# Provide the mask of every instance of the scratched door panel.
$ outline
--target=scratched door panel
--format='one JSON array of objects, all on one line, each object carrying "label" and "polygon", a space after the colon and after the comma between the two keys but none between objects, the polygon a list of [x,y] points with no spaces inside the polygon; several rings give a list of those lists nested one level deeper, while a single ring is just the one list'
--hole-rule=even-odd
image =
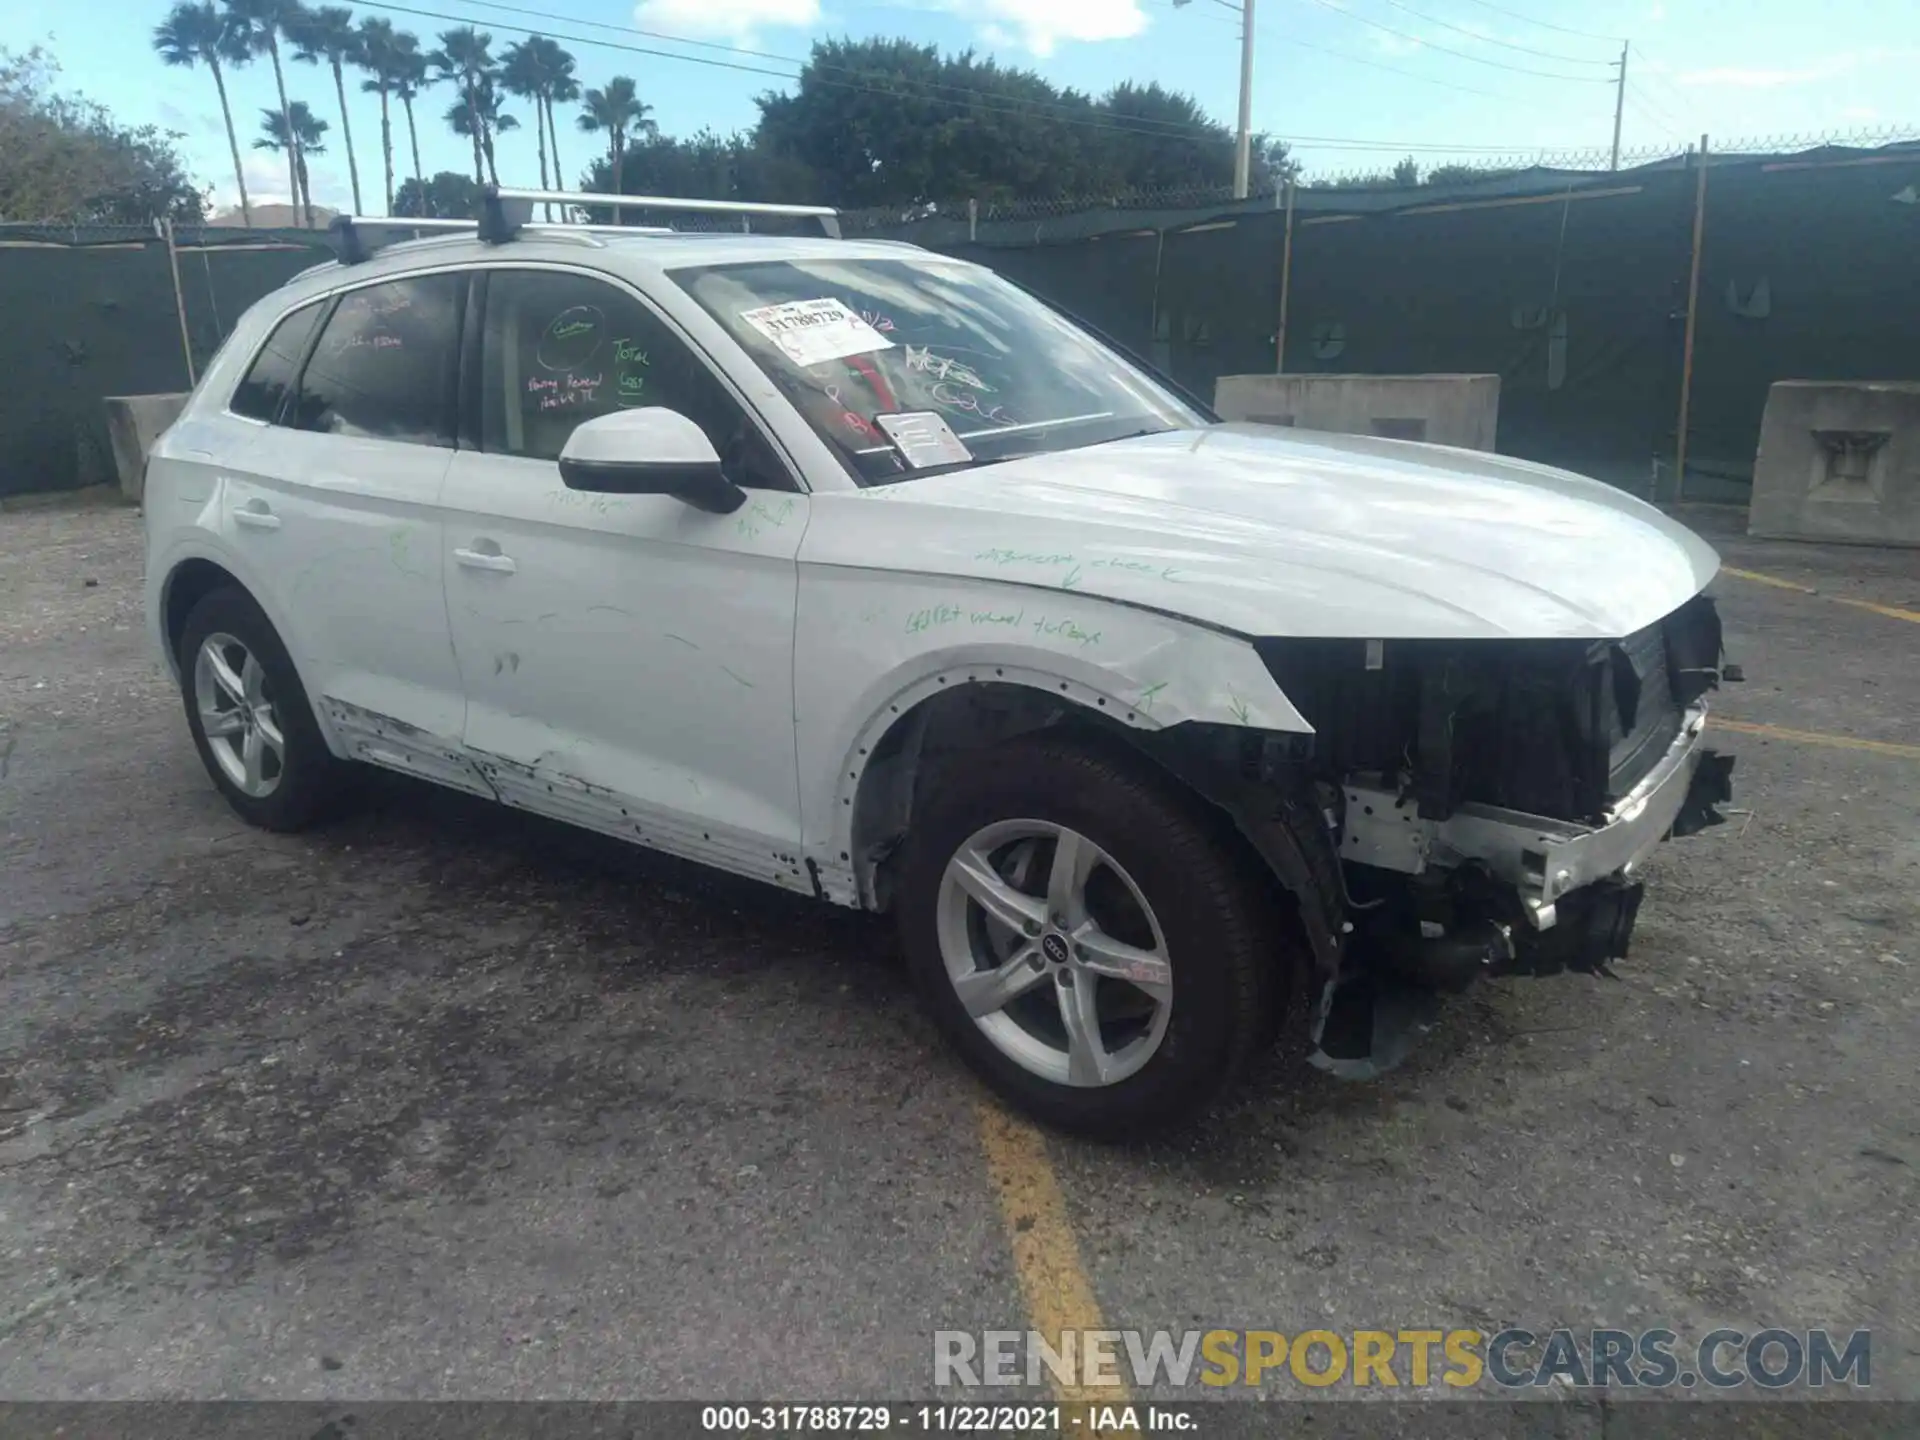
[{"label": "scratched door panel", "polygon": [[[446,575],[454,648],[468,700],[465,745],[508,799],[687,854],[710,844],[727,853],[699,857],[757,874],[793,853],[798,830],[792,711],[792,657],[797,545],[807,520],[807,496],[752,490],[733,515],[711,515],[665,495],[595,495],[566,489],[552,462],[462,452],[449,477]],[[512,572],[460,563],[461,551],[509,558]]]},{"label": "scratched door panel", "polygon": [[[465,745],[504,799],[763,877],[801,884],[792,715],[792,649],[797,549],[808,515],[806,496],[780,486],[790,480],[742,406],[676,332],[632,293],[580,272],[502,267],[486,277],[474,450],[459,453],[448,476],[445,576],[455,655],[468,698]],[[578,424],[622,409],[666,406],[697,422],[748,497],[734,514],[712,515],[667,495],[605,495],[566,488],[556,460]]]}]

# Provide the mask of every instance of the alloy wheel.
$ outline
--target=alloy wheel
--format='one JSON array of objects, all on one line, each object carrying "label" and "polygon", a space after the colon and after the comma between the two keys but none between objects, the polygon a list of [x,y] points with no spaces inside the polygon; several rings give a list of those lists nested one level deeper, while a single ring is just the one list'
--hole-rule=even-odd
[{"label": "alloy wheel", "polygon": [[1139,888],[1112,856],[1084,834],[1051,822],[1018,818],[984,826],[959,847],[946,866],[937,901],[937,934],[949,981],[966,1012],[996,1048],[1027,1071],[1057,1084],[1099,1088],[1125,1081],[1148,1063],[1164,1039],[1173,1003],[1172,968],[1161,926]]}]

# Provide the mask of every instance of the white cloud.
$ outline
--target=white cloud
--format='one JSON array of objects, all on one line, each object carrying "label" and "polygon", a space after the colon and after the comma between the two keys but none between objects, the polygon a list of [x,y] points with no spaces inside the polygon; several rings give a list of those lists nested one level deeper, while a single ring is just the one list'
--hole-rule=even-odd
[{"label": "white cloud", "polygon": [[[1096,42],[1132,38],[1147,29],[1148,19],[1140,0],[882,0],[893,8],[950,12],[971,22],[980,41],[989,48],[1022,50],[1039,57],[1051,56],[1062,42]],[[639,0],[634,12],[637,24],[646,29],[689,37],[720,37],[740,41],[765,28],[809,29],[822,24],[821,0]]]},{"label": "white cloud", "polygon": [[1040,57],[1051,56],[1061,42],[1098,42],[1132,38],[1147,29],[1147,17],[1137,0],[969,0],[957,0],[942,7],[973,20],[984,43],[998,47],[1010,44]]},{"label": "white cloud", "polygon": [[820,0],[641,0],[634,10],[636,23],[642,27],[675,35],[696,36],[719,36],[737,40],[748,38],[759,28],[811,28],[821,20]]}]

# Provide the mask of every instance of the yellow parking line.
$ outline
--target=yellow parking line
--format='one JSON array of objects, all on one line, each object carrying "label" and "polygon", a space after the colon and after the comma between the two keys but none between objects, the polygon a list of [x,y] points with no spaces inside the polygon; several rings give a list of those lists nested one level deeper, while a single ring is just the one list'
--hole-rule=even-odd
[{"label": "yellow parking line", "polygon": [[1828,597],[1841,604],[1912,623],[1920,623],[1920,612],[1844,597]]},{"label": "yellow parking line", "polygon": [[[1015,1266],[1031,1324],[1058,1351],[1063,1333],[1072,1332],[1076,1341],[1085,1332],[1104,1328],[1091,1281],[1084,1269],[1061,1189],[1046,1151],[1044,1137],[1034,1126],[984,1101],[979,1108],[981,1141],[1010,1241]],[[1076,1369],[1074,1385],[1055,1384],[1063,1404],[1124,1403],[1129,1397],[1125,1385],[1089,1386]]]},{"label": "yellow parking line", "polygon": [[1758,572],[1722,566],[1723,573],[1754,583],[1827,599],[1840,604],[1912,623],[1920,623],[1920,612],[1847,597],[1824,595],[1814,587]]},{"label": "yellow parking line", "polygon": [[1735,720],[1715,715],[1709,717],[1709,726],[1738,733],[1815,745],[1849,749],[1903,758],[1920,760],[1920,746],[1864,739]]},{"label": "yellow parking line", "polygon": [[1806,594],[1817,594],[1813,587],[1757,572],[1722,565],[1722,573],[1752,582],[1777,588],[1795,591]]}]

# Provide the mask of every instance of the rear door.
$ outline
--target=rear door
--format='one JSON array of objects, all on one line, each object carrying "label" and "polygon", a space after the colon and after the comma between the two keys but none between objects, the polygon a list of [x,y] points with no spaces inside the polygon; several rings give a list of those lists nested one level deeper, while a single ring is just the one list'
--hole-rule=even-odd
[{"label": "rear door", "polygon": [[[330,303],[306,346],[297,382],[279,402],[225,487],[223,520],[230,541],[271,588],[292,654],[317,707],[351,754],[484,791],[457,753],[464,701],[452,655],[440,573],[440,494],[452,456],[460,325],[468,276],[457,272],[390,279],[347,291]],[[250,388],[251,373],[234,397],[235,408],[269,403]]]},{"label": "rear door", "polygon": [[[448,478],[445,576],[454,647],[467,697],[466,746],[504,800],[809,892],[799,864],[792,670],[797,551],[809,512],[792,470],[709,363],[637,295],[600,276],[556,268],[494,268],[482,288],[473,445],[458,452]],[[576,424],[595,416],[651,404],[672,408],[700,423],[748,500],[732,515],[709,514],[667,495],[592,495],[565,487],[555,461]]]}]

